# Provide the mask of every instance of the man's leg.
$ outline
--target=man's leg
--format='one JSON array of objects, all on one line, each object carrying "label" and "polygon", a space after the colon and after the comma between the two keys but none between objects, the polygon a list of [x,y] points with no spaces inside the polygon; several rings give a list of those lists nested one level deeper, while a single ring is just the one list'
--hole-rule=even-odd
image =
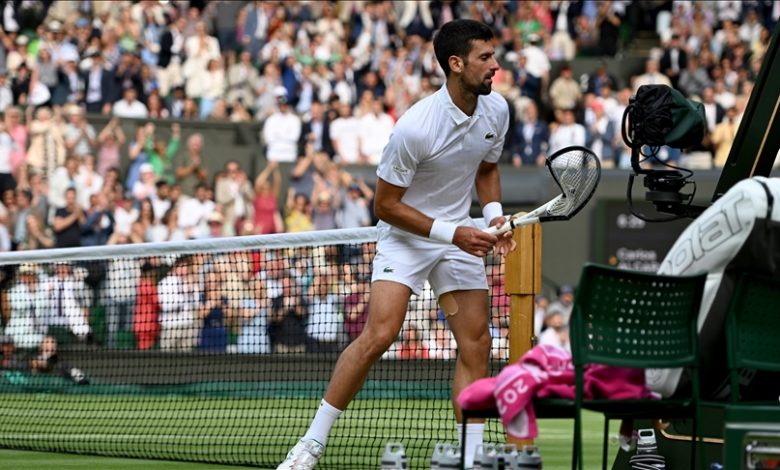
[{"label": "man's leg", "polygon": [[407,286],[395,282],[385,281],[375,281],[371,287],[367,322],[359,337],[342,352],[335,367],[323,400],[305,436],[290,452],[278,469],[312,469],[323,453],[329,432],[336,420],[362,387],[371,367],[393,343],[400,331],[406,312],[411,291]]},{"label": "man's leg", "polygon": [[[448,321],[458,346],[458,353],[453,384],[452,400],[458,426],[458,437],[461,438],[462,415],[461,410],[456,401],[458,394],[467,386],[476,380],[487,376],[491,341],[488,326],[488,299],[486,290],[468,290],[464,291],[456,291],[443,295],[439,300],[446,312],[451,313],[454,309],[455,313],[447,316]],[[470,444],[466,451],[465,462],[467,467],[472,465],[475,451],[477,446],[482,444],[482,436],[484,428],[484,421],[472,421],[467,426],[467,440]],[[441,298],[445,296],[450,296],[445,301]]]}]

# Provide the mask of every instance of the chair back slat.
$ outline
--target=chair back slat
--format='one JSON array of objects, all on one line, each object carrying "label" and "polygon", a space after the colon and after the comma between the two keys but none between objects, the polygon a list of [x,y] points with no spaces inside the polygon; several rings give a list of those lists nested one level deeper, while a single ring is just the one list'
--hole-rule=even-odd
[{"label": "chair back slat", "polygon": [[622,270],[594,264],[585,264],[577,290],[572,315],[572,351],[575,364],[598,363],[627,367],[650,368],[682,367],[695,365],[698,356],[696,322],[706,274],[687,276],[672,276]]}]

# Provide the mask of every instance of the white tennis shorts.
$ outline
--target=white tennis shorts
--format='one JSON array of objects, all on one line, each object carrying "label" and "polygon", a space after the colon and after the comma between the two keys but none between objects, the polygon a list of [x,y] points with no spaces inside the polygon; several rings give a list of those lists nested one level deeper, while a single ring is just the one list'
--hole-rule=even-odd
[{"label": "white tennis shorts", "polygon": [[372,281],[383,280],[398,282],[409,287],[415,295],[420,295],[427,279],[437,297],[450,291],[484,289],[488,289],[484,259],[470,254],[453,245],[427,239],[410,234],[400,234],[393,230],[379,230],[376,255],[373,262]]}]

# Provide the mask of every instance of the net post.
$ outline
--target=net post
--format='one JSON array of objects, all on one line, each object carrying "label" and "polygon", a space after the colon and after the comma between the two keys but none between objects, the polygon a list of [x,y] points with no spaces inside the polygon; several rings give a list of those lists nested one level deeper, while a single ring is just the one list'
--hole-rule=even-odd
[{"label": "net post", "polygon": [[[540,223],[520,227],[513,229],[513,238],[517,244],[517,248],[506,257],[505,274],[505,290],[510,299],[509,344],[509,362],[513,363],[519,360],[524,353],[531,349],[533,345],[534,329],[534,297],[541,292],[541,253],[542,231]],[[519,446],[533,444],[533,440],[519,440],[507,436],[509,442]]]}]

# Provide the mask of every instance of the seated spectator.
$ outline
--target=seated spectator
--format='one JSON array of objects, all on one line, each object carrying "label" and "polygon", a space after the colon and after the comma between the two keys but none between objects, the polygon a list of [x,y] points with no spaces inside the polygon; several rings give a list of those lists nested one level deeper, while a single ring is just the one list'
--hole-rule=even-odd
[{"label": "seated spectator", "polygon": [[512,159],[512,163],[515,167],[526,166],[544,166],[547,151],[549,144],[549,133],[548,126],[539,120],[537,104],[530,102],[525,109],[526,112],[524,120],[518,120],[514,128],[514,136],[511,149]]},{"label": "seated spectator", "polygon": [[370,103],[371,108],[369,113],[365,114],[359,119],[358,134],[359,146],[360,144],[359,152],[366,159],[366,163],[373,165],[378,165],[382,151],[389,140],[394,124],[393,118],[385,112],[383,101],[379,98],[373,98]]},{"label": "seated spectator", "polygon": [[551,305],[547,312],[545,319],[545,324],[546,328],[542,331],[538,338],[538,344],[543,345],[551,345],[571,351],[568,326],[563,322],[563,311],[558,307]]},{"label": "seated spectator", "polygon": [[109,205],[107,196],[103,193],[98,193],[91,196],[91,200],[89,206],[85,211],[84,222],[82,226],[81,241],[81,246],[94,246],[105,245],[113,232],[114,224],[114,216],[113,211]]},{"label": "seated spectator", "polygon": [[347,228],[366,227],[371,225],[371,215],[369,211],[369,203],[373,198],[373,192],[361,177],[353,180],[348,185],[345,192],[345,196],[341,198],[342,205],[337,215],[337,226],[340,228]]},{"label": "seated spectator", "polygon": [[101,192],[104,185],[104,178],[95,170],[95,158],[93,154],[88,154],[82,157],[78,172],[75,178],[76,188],[78,189],[79,203],[86,209],[91,207],[90,201],[91,197]]},{"label": "seated spectator", "polygon": [[226,311],[229,307],[227,298],[223,293],[221,284],[221,280],[216,273],[212,272],[207,275],[205,288],[200,305],[199,314],[201,325],[198,346],[199,349],[212,352],[225,352],[228,342],[228,330],[226,326]]},{"label": "seated spectator", "polygon": [[132,194],[135,201],[141,201],[147,199],[153,198],[156,192],[157,175],[156,175],[152,165],[149,163],[144,163],[140,168],[140,178],[135,183],[132,189]]},{"label": "seated spectator", "polygon": [[13,338],[7,334],[5,335],[0,335],[0,371],[14,371],[25,370],[26,368],[23,362],[16,356],[16,347]]},{"label": "seated spectator", "polygon": [[49,177],[54,173],[55,168],[64,164],[66,156],[66,151],[63,128],[52,114],[51,110],[46,107],[40,107],[35,112],[35,118],[29,125],[30,144],[27,151],[27,162],[30,167],[30,171],[36,171]]},{"label": "seated spectator", "polygon": [[273,298],[271,310],[269,317],[268,329],[274,353],[300,353],[305,352],[306,336],[307,310],[295,279],[290,277],[284,277],[281,281],[282,293],[278,296]]},{"label": "seated spectator", "polygon": [[89,316],[89,309],[92,299],[88,296],[90,291],[84,282],[87,273],[81,268],[75,269],[66,263],[57,263],[54,267],[54,274],[43,287],[45,296],[50,308],[45,322],[46,334],[54,336],[60,342],[85,341],[90,333],[90,327],[87,320]]},{"label": "seated spectator", "polygon": [[254,278],[249,284],[250,288],[246,290],[246,297],[240,304],[239,311],[240,325],[237,347],[238,353],[251,354],[267,354],[271,352],[271,343],[268,334],[268,318],[270,311],[270,298],[265,294],[264,281],[259,278]]},{"label": "seated spectator", "polygon": [[66,114],[68,118],[69,122],[66,127],[64,136],[66,152],[70,155],[74,155],[81,158],[87,155],[94,155],[97,143],[96,139],[97,135],[92,125],[88,123],[84,115],[84,110],[80,107],[76,105],[69,105],[66,109]]},{"label": "seated spectator", "polygon": [[600,159],[603,168],[614,168],[616,163],[615,159],[616,155],[616,150],[614,147],[614,143],[617,133],[613,123],[605,113],[604,106],[600,100],[597,99],[592,102],[591,107],[594,113],[594,121],[587,130],[586,136],[586,146],[592,150]]},{"label": "seated spectator", "polygon": [[569,146],[585,146],[586,142],[586,131],[584,126],[575,121],[575,113],[573,109],[559,110],[556,114],[558,122],[550,124],[549,155]]},{"label": "seated spectator", "polygon": [[160,329],[160,305],[157,290],[157,267],[145,262],[141,267],[141,274],[136,291],[133,318],[133,329],[139,350],[145,350],[150,349],[156,345],[159,339]]},{"label": "seated spectator", "polygon": [[49,300],[39,280],[40,271],[38,266],[33,264],[24,264],[19,267],[17,274],[17,280],[8,292],[8,298],[10,310],[10,317],[4,333],[9,336],[17,348],[28,349],[37,348],[42,341],[45,330],[45,324]]},{"label": "seated spectator", "polygon": [[660,66],[657,60],[651,58],[646,60],[645,65],[645,73],[634,77],[632,81],[633,88],[633,92],[635,95],[640,86],[645,85],[662,85],[671,86],[671,82],[669,78],[658,70]]},{"label": "seated spectator", "polygon": [[138,100],[136,88],[132,86],[128,86],[124,89],[122,99],[114,103],[112,114],[117,117],[124,118],[148,118],[148,110],[145,104]]},{"label": "seated spectator", "polygon": [[185,351],[192,350],[197,343],[199,335],[199,323],[197,315],[200,287],[193,272],[193,257],[184,255],[177,259],[167,276],[161,280],[158,286],[158,296],[161,309],[160,324],[160,349],[164,351]]},{"label": "seated spectator", "polygon": [[308,310],[306,330],[308,341],[307,352],[319,353],[328,352],[336,352],[340,350],[340,342],[343,331],[343,319],[340,309],[340,298],[336,291],[336,280],[334,267],[315,267],[316,272],[307,296],[306,306]]},{"label": "seated spectator", "polygon": [[550,87],[549,94],[550,98],[555,109],[567,109],[576,107],[582,95],[579,83],[573,77],[571,68],[568,64],[564,64],[561,69],[560,76],[553,81]]}]

